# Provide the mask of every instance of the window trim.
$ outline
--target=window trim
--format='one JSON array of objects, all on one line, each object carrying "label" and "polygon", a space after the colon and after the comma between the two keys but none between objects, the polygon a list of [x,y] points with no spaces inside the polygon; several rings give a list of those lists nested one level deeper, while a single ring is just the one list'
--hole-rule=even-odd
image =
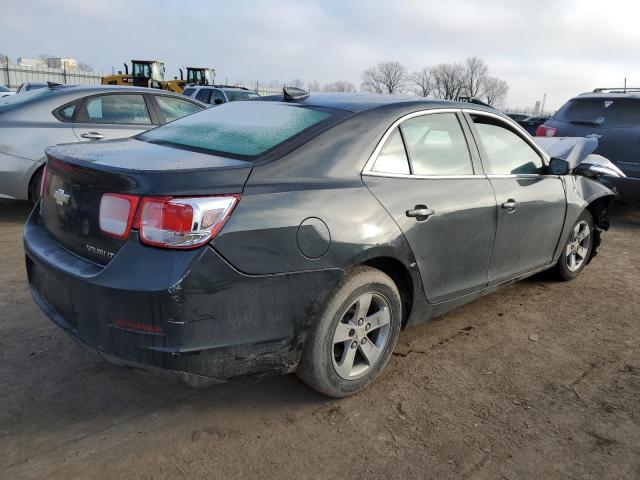
[{"label": "window trim", "polygon": [[[506,128],[510,130],[527,144],[538,154],[542,161],[544,167],[548,167],[549,163],[549,155],[531,139],[525,129],[512,119],[507,120],[501,116],[491,112],[471,109],[462,109],[480,155],[480,159],[482,163],[485,172],[493,172],[479,137],[479,134],[470,115],[482,115],[493,119],[506,125]],[[551,177],[558,177],[557,175],[553,175],[541,173],[511,174],[502,174],[486,173],[486,178],[528,178]]]},{"label": "window trim", "polygon": [[[83,104],[83,99],[81,98],[69,102],[55,109],[51,112],[54,117],[59,121],[65,123],[75,123]],[[67,118],[63,116],[61,112],[65,109],[74,105],[75,103],[76,108],[71,118]]]},{"label": "window trim", "polygon": [[[421,179],[431,179],[435,180],[444,179],[486,179],[487,177],[484,172],[479,172],[474,160],[473,150],[470,143],[470,139],[459,116],[464,110],[460,108],[433,108],[409,113],[399,118],[390,125],[385,132],[376,146],[362,170],[361,175],[383,177],[398,178]],[[395,128],[398,128],[402,136],[402,130],[398,127],[405,121],[417,117],[439,113],[451,113],[455,114],[468,147],[469,157],[474,174],[450,175],[419,175],[411,173],[406,174],[379,172],[372,170],[380,152],[386,143],[387,139],[391,135]],[[407,151],[407,155],[411,172],[414,171]],[[403,135],[403,143],[405,143],[405,152],[407,148]],[[475,112],[477,110],[468,110]]]}]

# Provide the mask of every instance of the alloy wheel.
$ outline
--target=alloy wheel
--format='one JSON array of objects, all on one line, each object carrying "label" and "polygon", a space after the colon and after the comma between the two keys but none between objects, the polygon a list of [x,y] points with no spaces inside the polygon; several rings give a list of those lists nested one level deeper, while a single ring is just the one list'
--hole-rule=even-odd
[{"label": "alloy wheel", "polygon": [[565,258],[568,270],[572,272],[579,270],[587,259],[591,238],[591,233],[589,225],[584,219],[583,221],[578,222],[574,228],[565,251]]},{"label": "alloy wheel", "polygon": [[389,339],[391,316],[389,302],[381,294],[369,292],[361,295],[348,307],[336,326],[332,343],[333,349],[332,356],[334,369],[341,378],[348,380],[354,380],[366,374],[380,359]]}]

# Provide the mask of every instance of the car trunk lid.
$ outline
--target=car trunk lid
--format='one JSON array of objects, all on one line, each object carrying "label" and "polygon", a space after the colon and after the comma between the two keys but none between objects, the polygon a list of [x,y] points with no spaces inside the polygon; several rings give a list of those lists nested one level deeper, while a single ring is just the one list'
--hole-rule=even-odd
[{"label": "car trunk lid", "polygon": [[128,240],[108,235],[101,231],[99,221],[100,202],[104,193],[113,193],[143,196],[192,196],[241,193],[252,167],[252,163],[151,144],[131,139],[85,145],[77,144],[52,147],[46,150],[48,160],[45,186],[40,206],[44,225],[62,246],[82,257],[105,266]]}]

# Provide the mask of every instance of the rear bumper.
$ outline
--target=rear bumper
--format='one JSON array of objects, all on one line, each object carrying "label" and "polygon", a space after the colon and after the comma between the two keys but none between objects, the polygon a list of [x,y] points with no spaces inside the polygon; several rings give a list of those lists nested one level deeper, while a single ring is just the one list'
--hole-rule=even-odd
[{"label": "rear bumper", "polygon": [[275,275],[249,276],[237,271],[208,246],[197,250],[181,251],[162,250],[141,245],[134,234],[106,266],[98,266],[62,248],[43,226],[37,207],[26,223],[24,241],[28,279],[34,300],[50,319],[81,343],[95,350],[108,359],[127,364],[171,371],[191,383],[205,383],[209,380],[225,380],[235,376],[266,372],[285,373],[294,369],[298,362],[311,322],[327,294],[342,276],[342,270],[326,270]]}]

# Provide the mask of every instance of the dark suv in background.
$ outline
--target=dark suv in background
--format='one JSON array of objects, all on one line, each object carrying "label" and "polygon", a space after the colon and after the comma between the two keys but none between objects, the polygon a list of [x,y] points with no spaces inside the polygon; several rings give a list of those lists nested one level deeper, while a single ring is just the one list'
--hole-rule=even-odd
[{"label": "dark suv in background", "polygon": [[597,88],[593,92],[583,93],[571,99],[560,108],[555,115],[537,129],[536,136],[581,137],[598,138],[598,147],[595,153],[602,155],[610,160],[627,175],[627,178],[615,178],[604,176],[599,179],[608,186],[617,188],[622,200],[640,205],[640,88]]}]

